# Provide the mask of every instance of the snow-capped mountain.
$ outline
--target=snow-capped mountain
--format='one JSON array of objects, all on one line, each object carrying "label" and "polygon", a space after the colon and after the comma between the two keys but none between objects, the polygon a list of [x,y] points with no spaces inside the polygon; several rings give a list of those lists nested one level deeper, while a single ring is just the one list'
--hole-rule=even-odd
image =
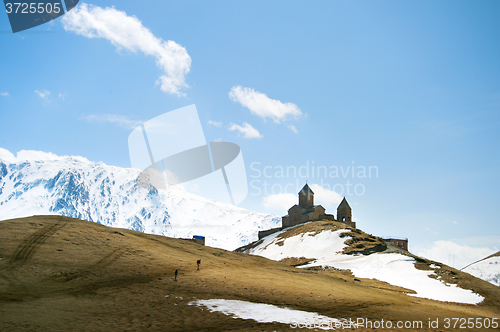
[{"label": "snow-capped mountain", "polygon": [[207,245],[231,250],[255,240],[259,230],[277,227],[281,221],[279,217],[268,214],[253,212],[193,195],[175,187],[166,190],[144,189],[137,186],[135,180],[140,172],[136,169],[115,167],[92,162],[82,157],[59,156],[49,153],[22,150],[15,156],[7,150],[0,148],[0,220],[36,215],[55,214],[87,220],[114,227],[126,228],[148,233],[187,238],[193,235],[205,235]]},{"label": "snow-capped mountain", "polygon": [[500,251],[477,262],[471,264],[462,269],[462,271],[466,272],[478,278],[482,279],[491,283],[495,285],[500,286]]}]

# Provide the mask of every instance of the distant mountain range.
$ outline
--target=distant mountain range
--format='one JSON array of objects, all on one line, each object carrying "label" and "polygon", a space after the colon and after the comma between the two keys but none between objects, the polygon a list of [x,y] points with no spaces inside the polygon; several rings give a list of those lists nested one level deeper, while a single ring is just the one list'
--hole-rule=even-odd
[{"label": "distant mountain range", "polygon": [[489,282],[495,285],[500,286],[500,251],[481,260],[471,264],[461,270],[474,276]]},{"label": "distant mountain range", "polygon": [[5,149],[0,148],[0,220],[36,215],[56,214],[95,222],[106,225],[173,237],[191,237],[195,235],[205,236],[207,245],[231,250],[256,240],[258,231],[280,226],[281,218],[274,215],[249,211],[245,209],[203,198],[186,192],[176,187],[171,187],[167,190],[145,189],[138,187],[135,182],[140,171],[136,169],[116,167],[90,161],[82,157],[59,156],[49,153],[30,151],[22,151],[15,157]]}]

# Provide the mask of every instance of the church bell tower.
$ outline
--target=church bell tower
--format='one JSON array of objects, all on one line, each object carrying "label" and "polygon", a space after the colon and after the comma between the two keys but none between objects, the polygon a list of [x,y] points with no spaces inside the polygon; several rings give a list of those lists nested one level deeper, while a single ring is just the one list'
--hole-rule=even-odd
[{"label": "church bell tower", "polygon": [[298,194],[299,196],[299,205],[302,206],[314,206],[314,193],[310,188],[307,183],[305,185]]}]

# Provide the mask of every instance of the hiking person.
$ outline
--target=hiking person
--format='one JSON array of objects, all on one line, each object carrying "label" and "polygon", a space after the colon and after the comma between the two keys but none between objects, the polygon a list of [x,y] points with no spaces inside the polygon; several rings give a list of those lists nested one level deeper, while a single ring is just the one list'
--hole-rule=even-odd
[{"label": "hiking person", "polygon": [[178,273],[178,272],[177,268],[174,273],[174,281],[176,281]]},{"label": "hiking person", "polygon": [[201,259],[198,259],[197,262],[197,270],[199,270],[201,262]]}]

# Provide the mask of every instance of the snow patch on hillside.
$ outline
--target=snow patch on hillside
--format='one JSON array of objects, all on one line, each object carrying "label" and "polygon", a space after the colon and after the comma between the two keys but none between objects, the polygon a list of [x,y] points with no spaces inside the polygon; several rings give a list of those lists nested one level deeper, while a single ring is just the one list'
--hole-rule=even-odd
[{"label": "snow patch on hillside", "polygon": [[351,271],[353,275],[359,278],[377,279],[394,285],[415,291],[417,293],[407,295],[435,300],[474,304],[480,303],[485,298],[469,290],[460,288],[455,285],[446,284],[440,280],[428,277],[435,272],[418,270],[415,266],[415,258],[396,253],[375,253],[368,255],[350,255],[342,254],[342,250],[346,247],[345,241],[351,237],[339,237],[348,230],[345,229],[335,231],[327,230],[317,233],[310,232],[283,238],[287,230],[276,233],[266,237],[262,243],[250,250],[250,253],[278,261],[288,257],[303,257],[314,260],[299,267],[301,268],[314,267],[331,267]]},{"label": "snow patch on hillside", "polygon": [[279,236],[286,232],[287,230],[275,233],[265,238],[265,240],[251,251],[252,254],[261,256],[278,261],[288,257],[298,257],[315,258],[319,260],[341,252],[346,246],[344,241],[351,237],[340,238],[340,234],[349,231],[345,229],[335,231],[328,230],[315,234],[315,232],[308,232],[284,239]]},{"label": "snow patch on hillside", "polygon": [[271,323],[275,322],[285,324],[289,324],[297,327],[298,324],[313,324],[323,323],[320,326],[316,325],[315,327],[327,330],[332,329],[339,320],[328,317],[316,313],[286,308],[281,308],[273,305],[236,300],[214,299],[208,300],[198,300],[190,302],[189,305],[203,306],[212,312],[221,312],[227,315],[231,315],[235,318],[247,319],[251,319],[261,323]]},{"label": "snow patch on hillside", "polygon": [[494,256],[472,264],[464,268],[462,271],[489,282],[497,286],[500,286],[500,256]]},{"label": "snow patch on hillside", "polygon": [[424,271],[416,269],[414,263],[416,262],[414,258],[396,253],[376,253],[369,255],[337,255],[333,257],[320,259],[304,266],[306,267],[319,266],[328,266],[351,271],[356,277],[361,278],[375,279],[387,282],[393,285],[413,290],[418,294],[407,294],[416,297],[426,298],[434,300],[474,304],[480,303],[484,298],[474,292],[460,288],[453,284],[446,284],[439,280],[428,277],[431,275],[435,275],[434,271]]}]

